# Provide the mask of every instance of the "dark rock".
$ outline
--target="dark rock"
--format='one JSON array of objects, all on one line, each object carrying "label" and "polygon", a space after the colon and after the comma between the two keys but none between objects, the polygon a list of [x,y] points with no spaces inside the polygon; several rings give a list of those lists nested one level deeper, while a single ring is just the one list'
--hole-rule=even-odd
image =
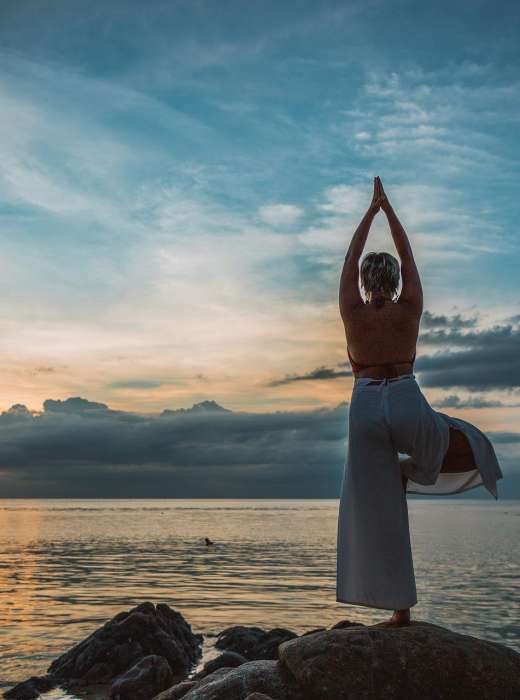
[{"label": "dark rock", "polygon": [[301,636],[303,636],[316,633],[317,632],[325,631],[328,628],[321,627],[323,628],[316,628],[303,633],[302,634]]},{"label": "dark rock", "polygon": [[118,700],[148,700],[153,696],[171,686],[174,681],[172,670],[164,657],[155,655],[150,655],[141,659],[133,666],[115,679],[111,687],[110,696]]},{"label": "dark rock", "polygon": [[361,623],[354,622],[347,619],[340,621],[331,627],[330,629],[342,629],[356,627],[362,627],[366,626]]},{"label": "dark rock", "polygon": [[144,657],[154,655],[165,657],[176,680],[185,678],[191,667],[200,654],[202,635],[193,634],[190,626],[179,612],[173,610],[166,604],[160,603],[155,606],[149,601],[117,615],[81,642],[52,662],[47,671],[60,680],[77,681],[78,679],[88,683],[112,682],[114,678],[128,669]]},{"label": "dark rock", "polygon": [[460,700],[464,698],[478,698],[482,700],[512,700],[520,697],[520,654],[505,646],[456,633],[432,624],[414,621],[410,625],[398,626],[382,623],[372,626],[330,630],[300,637],[282,644],[279,649],[280,663],[293,675],[308,698],[315,700],[371,699],[406,700]]},{"label": "dark rock", "polygon": [[235,652],[229,651],[224,651],[222,654],[208,661],[198,673],[193,676],[194,681],[200,679],[212,673],[219,668],[224,667],[230,668],[239,666],[247,661],[245,657]]},{"label": "dark rock", "polygon": [[196,685],[195,681],[182,681],[182,682],[164,691],[155,697],[153,700],[179,700],[185,696],[190,689]]},{"label": "dark rock", "polygon": [[10,700],[31,700],[34,698],[38,698],[42,692],[46,692],[50,690],[56,685],[52,678],[48,676],[33,676],[27,680],[18,684],[3,694],[3,697]]},{"label": "dark rock", "polygon": [[262,693],[256,692],[254,692],[246,697],[245,700],[275,700],[270,696],[268,696]]},{"label": "dark rock", "polygon": [[283,628],[277,628],[267,631],[257,627],[232,626],[222,631],[218,636],[215,645],[218,649],[223,649],[236,652],[240,654],[249,660],[276,659],[278,646],[281,642],[297,637],[296,633]]},{"label": "dark rock", "polygon": [[[236,668],[229,670],[222,676],[216,676],[225,669],[220,669],[201,680],[184,696],[184,700],[243,700],[252,693],[256,692],[263,693],[277,700],[309,700],[309,697],[302,693],[292,675],[275,660],[256,660],[247,662]],[[161,697],[161,700],[169,700],[169,699]]]},{"label": "dark rock", "polygon": [[223,630],[218,636],[215,643],[216,649],[223,649],[236,652],[247,658],[249,653],[265,634],[265,630],[258,627],[232,626]]},{"label": "dark rock", "polygon": [[250,652],[250,660],[256,660],[269,659],[274,660],[278,659],[278,646],[283,642],[296,638],[298,635],[292,631],[282,628],[274,628],[274,629],[267,631],[264,636],[260,639]]},{"label": "dark rock", "polygon": [[180,698],[184,698],[191,689],[198,688],[203,688],[204,686],[212,684],[227,675],[232,669],[224,667],[218,669],[211,674],[198,681],[185,681],[166,690],[153,698],[153,700],[177,700]]}]

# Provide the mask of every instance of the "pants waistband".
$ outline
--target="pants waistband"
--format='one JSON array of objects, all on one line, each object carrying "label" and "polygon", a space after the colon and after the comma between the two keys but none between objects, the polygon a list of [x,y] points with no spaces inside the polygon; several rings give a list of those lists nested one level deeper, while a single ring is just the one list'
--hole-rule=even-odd
[{"label": "pants waistband", "polygon": [[388,377],[379,379],[375,378],[365,377],[355,377],[354,386],[364,386],[372,384],[376,385],[384,384],[384,385],[388,384],[392,382],[400,381],[409,378],[415,378],[415,374],[411,373],[407,373],[409,374],[404,374],[397,377],[388,378]]}]

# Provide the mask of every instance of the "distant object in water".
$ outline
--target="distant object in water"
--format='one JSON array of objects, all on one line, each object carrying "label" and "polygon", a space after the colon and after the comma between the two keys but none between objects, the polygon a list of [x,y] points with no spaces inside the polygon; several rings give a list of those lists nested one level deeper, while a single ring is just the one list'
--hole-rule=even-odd
[{"label": "distant object in water", "polygon": [[206,546],[214,545],[214,542],[212,541],[207,537],[204,538]]}]

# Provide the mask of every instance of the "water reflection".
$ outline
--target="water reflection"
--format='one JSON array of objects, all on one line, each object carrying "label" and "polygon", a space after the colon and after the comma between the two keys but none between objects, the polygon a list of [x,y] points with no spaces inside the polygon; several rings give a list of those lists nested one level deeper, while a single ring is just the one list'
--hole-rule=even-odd
[{"label": "water reflection", "polygon": [[[214,633],[231,624],[287,627],[302,632],[320,626],[328,626],[345,617],[368,624],[386,618],[385,612],[335,603],[335,585],[337,501],[131,501],[67,500],[22,501],[0,500],[0,630],[1,684],[6,685],[45,670],[52,659],[118,612],[146,600],[165,602],[182,612],[196,632]],[[410,517],[419,602],[414,611],[416,617],[519,648],[520,563],[518,535],[520,502],[436,501],[410,501]],[[207,547],[202,542],[207,535],[217,544]]]}]

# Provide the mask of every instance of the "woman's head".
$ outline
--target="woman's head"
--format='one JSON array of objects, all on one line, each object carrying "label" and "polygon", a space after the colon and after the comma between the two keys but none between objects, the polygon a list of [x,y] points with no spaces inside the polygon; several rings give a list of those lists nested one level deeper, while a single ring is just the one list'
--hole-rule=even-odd
[{"label": "woman's head", "polygon": [[397,292],[400,278],[400,266],[398,260],[390,254],[385,252],[371,252],[366,254],[361,263],[361,283],[364,290],[369,298],[371,294],[380,293],[389,296],[393,298]]}]

